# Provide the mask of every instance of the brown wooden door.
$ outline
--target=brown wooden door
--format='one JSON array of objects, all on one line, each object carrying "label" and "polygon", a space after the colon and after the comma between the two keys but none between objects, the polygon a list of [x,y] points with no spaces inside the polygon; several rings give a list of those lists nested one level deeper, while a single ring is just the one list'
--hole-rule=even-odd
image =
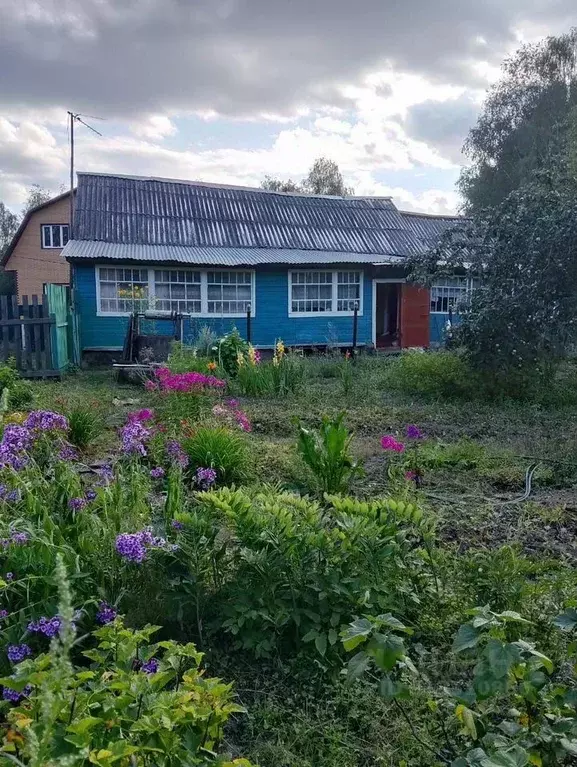
[{"label": "brown wooden door", "polygon": [[403,283],[401,289],[401,324],[400,343],[402,348],[415,347],[428,347],[430,340],[430,294],[428,289],[412,284]]}]

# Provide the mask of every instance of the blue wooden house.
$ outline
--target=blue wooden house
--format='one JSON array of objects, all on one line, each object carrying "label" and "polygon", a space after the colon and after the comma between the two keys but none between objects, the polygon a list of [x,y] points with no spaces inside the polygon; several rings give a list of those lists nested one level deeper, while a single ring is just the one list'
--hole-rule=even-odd
[{"label": "blue wooden house", "polygon": [[69,263],[83,351],[121,351],[129,317],[132,311],[177,312],[185,315],[184,337],[191,343],[204,325],[221,335],[235,326],[246,335],[247,311],[251,316],[251,338],[256,347],[271,348],[279,337],[290,346],[351,345],[355,305],[358,313],[358,345],[382,347],[426,347],[440,341],[449,311],[471,287],[467,278],[454,278],[427,290],[405,282],[405,258],[431,246],[455,218],[400,212],[389,197],[337,197],[276,192],[196,182],[88,173],[79,173],[72,237],[62,252]]}]

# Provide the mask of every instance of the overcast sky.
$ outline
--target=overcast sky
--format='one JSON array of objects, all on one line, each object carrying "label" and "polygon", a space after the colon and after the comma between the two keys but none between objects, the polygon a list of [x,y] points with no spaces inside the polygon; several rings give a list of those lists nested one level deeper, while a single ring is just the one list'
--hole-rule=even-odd
[{"label": "overcast sky", "polygon": [[577,20],[575,0],[283,0],[0,0],[0,198],[17,211],[23,201],[27,186],[35,182],[57,192],[68,177],[66,109],[104,119],[84,118],[104,134],[101,139],[80,125],[77,132],[77,169],[258,185],[265,174],[299,179],[320,154],[334,159],[358,194],[391,194],[402,208],[435,212],[453,212],[459,204],[453,187],[462,163],[461,146],[503,58],[522,42],[568,30]]}]

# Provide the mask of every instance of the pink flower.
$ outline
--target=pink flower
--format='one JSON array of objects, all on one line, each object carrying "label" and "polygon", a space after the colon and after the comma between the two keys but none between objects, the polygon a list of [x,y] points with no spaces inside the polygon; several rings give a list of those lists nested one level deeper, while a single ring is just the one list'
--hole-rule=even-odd
[{"label": "pink flower", "polygon": [[413,471],[414,470],[410,470],[405,472],[405,480],[410,481],[415,481],[417,477],[417,472]]},{"label": "pink flower", "polygon": [[386,435],[381,438],[381,445],[384,450],[389,450],[400,453],[405,450],[405,445],[402,443],[397,441],[394,436],[390,435]]},{"label": "pink flower", "polygon": [[128,421],[133,422],[141,422],[151,420],[154,418],[154,411],[148,408],[133,412],[128,414]]},{"label": "pink flower", "polygon": [[205,375],[197,372],[177,373],[173,373],[167,368],[160,368],[155,371],[155,376],[158,382],[158,387],[161,391],[168,392],[175,391],[184,393],[195,392],[201,392],[207,389],[220,389],[226,387],[226,382],[210,375]]}]

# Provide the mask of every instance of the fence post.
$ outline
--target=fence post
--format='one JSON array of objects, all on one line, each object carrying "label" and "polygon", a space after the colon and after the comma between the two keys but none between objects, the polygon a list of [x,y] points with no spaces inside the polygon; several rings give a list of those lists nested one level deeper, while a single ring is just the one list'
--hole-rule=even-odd
[{"label": "fence post", "polygon": [[358,325],[358,318],[359,302],[355,301],[354,305],[353,324],[353,338],[352,342],[353,358],[354,359],[356,352],[357,343]]},{"label": "fence post", "polygon": [[247,341],[250,345],[251,341],[251,305],[249,302],[247,305]]}]

